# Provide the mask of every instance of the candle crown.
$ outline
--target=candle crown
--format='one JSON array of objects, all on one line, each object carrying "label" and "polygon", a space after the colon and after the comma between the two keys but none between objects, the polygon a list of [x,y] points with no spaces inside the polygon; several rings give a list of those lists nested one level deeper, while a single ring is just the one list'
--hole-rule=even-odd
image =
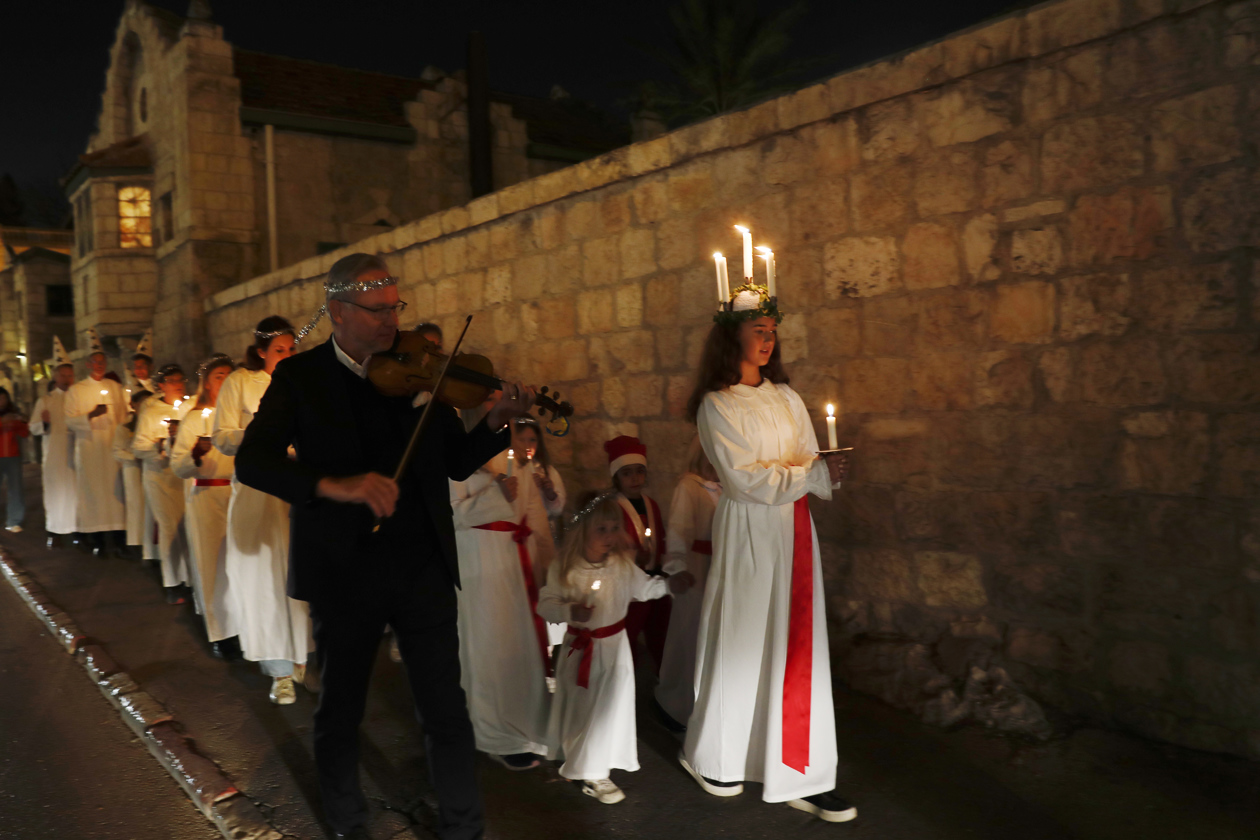
[{"label": "candle crown", "polygon": [[[740,323],[762,317],[773,317],[777,325],[782,321],[783,316],[777,305],[777,296],[771,294],[770,281],[773,270],[773,252],[767,245],[756,247],[757,255],[766,261],[767,283],[758,283],[752,275],[751,269],[746,267],[745,283],[732,289],[727,289],[722,281],[726,275],[720,266],[719,294],[720,302],[714,317],[715,323],[732,328],[738,327]],[[749,260],[753,249],[749,246],[751,231],[746,225],[734,225],[735,229],[745,241],[745,258]],[[719,260],[720,265],[725,265],[721,252],[715,252],[714,257]]]}]

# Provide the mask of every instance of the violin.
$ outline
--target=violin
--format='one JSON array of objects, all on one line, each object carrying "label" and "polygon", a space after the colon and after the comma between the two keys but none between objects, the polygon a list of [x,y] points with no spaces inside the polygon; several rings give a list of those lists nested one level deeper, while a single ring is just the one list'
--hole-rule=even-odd
[{"label": "violin", "polygon": [[[390,349],[373,355],[367,363],[367,377],[379,392],[387,396],[413,396],[422,391],[434,393],[434,399],[458,409],[471,409],[480,406],[493,392],[502,389],[503,380],[496,376],[491,360],[481,354],[457,353],[446,367],[446,376],[441,377],[448,358],[437,345],[420,334],[399,331]],[[541,417],[547,420],[545,430],[556,437],[567,434],[574,409],[569,403],[559,401],[559,392],[549,393],[548,386],[543,386],[534,401]]]}]

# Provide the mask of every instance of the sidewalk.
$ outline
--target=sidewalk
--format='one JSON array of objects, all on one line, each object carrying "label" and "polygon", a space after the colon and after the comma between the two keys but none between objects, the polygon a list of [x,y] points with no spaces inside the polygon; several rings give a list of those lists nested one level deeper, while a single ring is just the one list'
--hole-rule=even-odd
[{"label": "sidewalk", "polygon": [[[1028,745],[973,730],[945,733],[919,724],[874,700],[839,689],[836,698],[841,761],[840,790],[860,808],[856,823],[828,825],[784,806],[761,803],[757,784],[740,797],[721,799],[705,795],[676,764],[677,742],[655,724],[639,703],[640,773],[613,773],[629,797],[622,805],[602,806],[557,776],[553,768],[517,774],[483,760],[480,773],[488,812],[488,838],[509,838],[710,838],[842,837],[887,840],[1119,838],[1240,840],[1260,838],[1260,765],[1240,759],[1203,754],[1097,730],[1084,730],[1045,745]],[[315,698],[300,688],[296,705],[276,708],[267,701],[268,680],[250,662],[224,663],[212,658],[192,607],[165,605],[156,573],[129,561],[97,558],[73,548],[45,550],[37,485],[28,482],[28,499],[35,502],[23,535],[2,535],[0,541],[86,634],[102,643],[139,685],[167,708],[203,754],[214,761],[278,832],[291,837],[323,839],[309,733]],[[429,838],[434,804],[420,734],[400,667],[387,659],[382,645],[363,729],[363,783],[374,810],[370,829],[376,838]],[[95,694],[90,680],[64,689]]]}]

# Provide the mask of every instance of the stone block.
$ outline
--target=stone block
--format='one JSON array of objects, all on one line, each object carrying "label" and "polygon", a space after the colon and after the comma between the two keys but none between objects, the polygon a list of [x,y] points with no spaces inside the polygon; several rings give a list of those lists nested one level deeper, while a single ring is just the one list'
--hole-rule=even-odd
[{"label": "stone block", "polygon": [[1013,480],[1018,484],[1030,487],[1067,489],[1094,486],[1109,486],[1113,479],[1119,428],[1113,415],[1107,411],[1083,409],[1068,415],[1037,412],[1019,417],[1014,421],[1015,453],[1012,474]]},{"label": "stone block", "polygon": [[1087,110],[1099,104],[1104,96],[1104,82],[1106,75],[1104,50],[1098,47],[1090,47],[1078,52],[1047,56],[1044,62],[1034,63],[1028,71],[1023,92],[1023,115],[1027,122],[1037,124],[1044,123],[1062,116]]},{"label": "stone block", "polygon": [[604,412],[610,419],[618,419],[626,417],[626,379],[622,377],[611,377],[604,382],[601,394],[601,404]]},{"label": "stone block", "polygon": [[1126,433],[1120,450],[1121,488],[1128,490],[1138,490],[1161,494],[1192,494],[1200,491],[1206,478],[1209,461],[1210,440],[1208,415],[1202,413],[1162,411],[1141,413],[1127,417],[1123,423]]},{"label": "stone block", "polygon": [[1037,56],[1111,35],[1119,29],[1122,21],[1122,8],[1119,0],[1066,0],[1052,5],[1039,6],[1029,11],[1024,19],[1024,43],[1029,55]]},{"label": "stone block", "polygon": [[655,345],[653,332],[647,330],[635,330],[615,333],[607,337],[607,343],[613,369],[622,369],[630,373],[638,373],[651,371],[655,365]]},{"label": "stone block", "polygon": [[1066,402],[1074,399],[1076,388],[1073,359],[1070,348],[1058,347],[1046,349],[1038,359],[1038,372],[1041,382],[1050,398],[1056,402]]},{"label": "stone block", "polygon": [[644,322],[655,326],[673,324],[678,321],[681,278],[677,275],[671,274],[648,279],[645,296],[641,306]]},{"label": "stone block", "polygon": [[830,240],[849,231],[848,184],[843,180],[813,180],[795,187],[788,207],[791,214],[791,231],[794,242],[815,243]]},{"label": "stone block", "polygon": [[544,340],[552,340],[571,337],[576,333],[576,302],[571,296],[543,298],[535,304],[540,337]]},{"label": "stone block", "polygon": [[1065,278],[1059,281],[1058,310],[1058,327],[1060,339],[1074,341],[1091,335],[1118,336],[1127,330],[1132,320],[1132,286],[1128,275],[1093,274]]},{"label": "stone block", "polygon": [[857,310],[850,308],[842,309],[814,309],[807,314],[807,321],[810,337],[810,347],[813,353],[813,358],[824,363],[829,363],[839,358],[858,356],[861,345],[861,334]]},{"label": "stone block", "polygon": [[824,83],[810,86],[778,98],[779,128],[785,131],[809,123],[826,119],[832,112],[828,86]]},{"label": "stone block", "polygon": [[667,192],[670,211],[679,214],[687,214],[701,210],[709,206],[714,189],[714,173],[711,163],[707,160],[698,160],[670,170],[667,179]]},{"label": "stone block", "polygon": [[1257,699],[1260,695],[1260,671],[1251,663],[1236,663],[1220,661],[1201,655],[1188,655],[1184,661],[1185,687],[1193,702],[1216,719],[1231,722],[1254,722],[1257,708]]},{"label": "stone block", "polygon": [[798,133],[773,135],[764,139],[757,146],[761,158],[756,168],[763,184],[774,186],[791,186],[799,182],[816,177],[809,156],[812,144]]},{"label": "stone block", "polygon": [[1238,290],[1233,275],[1233,266],[1227,262],[1186,266],[1175,266],[1144,271],[1140,281],[1141,292],[1137,309],[1139,319],[1147,328],[1162,332],[1179,332],[1187,330],[1218,330],[1233,327],[1238,320]]},{"label": "stone block", "polygon": [[1109,195],[1085,195],[1078,199],[1069,216],[1072,264],[1081,265],[1131,259],[1144,260],[1167,248],[1174,223],[1171,191],[1166,187],[1123,188]]},{"label": "stone block", "polygon": [[903,410],[906,403],[909,380],[909,370],[907,360],[891,358],[864,358],[848,360],[843,369],[842,378],[845,410],[854,413],[889,413]]},{"label": "stone block", "polygon": [[974,392],[976,405],[1023,409],[1031,408],[1034,400],[1033,381],[1034,366],[1030,358],[1024,353],[1008,350],[1000,350],[982,353],[974,374],[975,381]]},{"label": "stone block", "polygon": [[594,238],[604,235],[601,212],[601,203],[593,200],[588,200],[568,203],[563,214],[565,235],[568,240],[577,240]]},{"label": "stone block", "polygon": [[1006,223],[1014,223],[1040,219],[1048,216],[1061,215],[1066,209],[1066,203],[1059,198],[1035,202],[1031,204],[1004,209],[1001,213],[1001,220]]},{"label": "stone block", "polygon": [[887,293],[901,288],[900,266],[895,239],[890,238],[872,237],[850,237],[826,244],[824,255],[824,280],[827,300],[835,300],[841,297],[869,297]]},{"label": "stone block", "polygon": [[581,292],[577,303],[577,315],[578,333],[585,335],[598,334],[610,331],[614,326],[614,295],[612,290],[600,290]]},{"label": "stone block", "polygon": [[1007,561],[999,563],[994,570],[991,591],[994,604],[1013,613],[1024,615],[1031,613],[1055,613],[1078,616],[1084,612],[1086,587],[1084,570],[1080,567],[1049,563],[1019,563]]},{"label": "stone block", "polygon": [[981,206],[991,207],[1028,196],[1033,188],[1033,159],[1026,142],[1022,140],[1006,140],[986,150],[980,171],[980,184]]},{"label": "stone block", "polygon": [[903,240],[902,249],[904,262],[903,277],[905,287],[910,290],[956,285],[960,282],[960,262],[952,228],[934,223],[919,223],[910,227]]},{"label": "stone block", "polygon": [[656,227],[656,253],[659,267],[664,270],[673,270],[691,265],[698,257],[695,223],[692,218],[673,218],[660,222]]},{"label": "stone block", "polygon": [[[662,414],[665,391],[665,377],[650,375],[630,376],[625,379],[625,396],[626,404],[625,415],[631,417],[657,417]],[[660,463],[659,452],[654,455],[654,463]]]},{"label": "stone block", "polygon": [[521,323],[520,308],[511,305],[494,308],[491,313],[491,323],[494,337],[497,343],[505,345],[516,342],[519,336]]},{"label": "stone block", "polygon": [[852,201],[853,229],[859,232],[901,229],[909,217],[911,192],[913,187],[913,169],[902,164],[879,169],[869,167],[853,172],[850,181]]},{"label": "stone block", "polygon": [[634,177],[661,169],[669,165],[672,161],[670,149],[670,139],[667,134],[651,140],[632,144],[627,149],[627,164],[629,173]]},{"label": "stone block", "polygon": [[1129,119],[1116,116],[1090,116],[1051,127],[1044,135],[1041,148],[1042,190],[1051,193],[1071,192],[1098,187],[1140,176],[1144,168],[1143,131]]},{"label": "stone block", "polygon": [[948,349],[978,346],[985,334],[985,317],[988,306],[987,295],[977,290],[959,289],[944,289],[918,301],[918,323],[917,338],[922,348],[943,348]]},{"label": "stone block", "polygon": [[643,318],[643,291],[641,285],[634,283],[620,286],[615,289],[615,300],[616,324],[620,327],[635,327],[641,325]]},{"label": "stone block", "polygon": [[983,569],[979,559],[972,555],[951,552],[921,551],[914,554],[915,582],[927,606],[963,609],[975,609],[985,606],[988,602],[983,577]]},{"label": "stone block", "polygon": [[961,212],[971,209],[977,204],[977,180],[978,164],[973,153],[969,150],[947,149],[928,158],[920,159],[916,168],[913,195],[920,217],[930,217],[943,214]]},{"label": "stone block", "polygon": [[1224,85],[1163,102],[1152,109],[1151,145],[1154,169],[1159,172],[1170,172],[1180,169],[1220,163],[1231,160],[1242,154],[1241,137],[1235,121],[1237,95],[1234,86]]},{"label": "stone block", "polygon": [[862,147],[862,157],[869,161],[891,160],[909,155],[919,146],[921,135],[921,128],[908,98],[898,98],[868,106],[863,115],[866,140]]},{"label": "stone block", "polygon": [[1008,630],[1005,655],[1015,661],[1055,671],[1074,673],[1086,672],[1092,668],[1093,639],[1083,631],[1066,631],[1054,632],[1026,626],[1014,626]]},{"label": "stone block", "polygon": [[1193,179],[1186,187],[1181,206],[1181,215],[1184,235],[1192,250],[1201,253],[1221,251],[1239,246],[1260,244],[1260,177],[1239,167],[1233,167],[1219,171],[1210,171]]},{"label": "stone block", "polygon": [[779,108],[777,100],[771,100],[752,107],[727,114],[727,131],[731,146],[741,145],[775,133],[779,128],[778,114]]},{"label": "stone block", "polygon": [[936,421],[937,434],[934,439],[935,450],[933,454],[938,482],[966,487],[993,487],[1005,482],[1011,469],[1011,420],[1008,416],[991,413],[974,413],[966,418],[961,415],[945,415]]},{"label": "stone block", "polygon": [[962,241],[963,254],[969,276],[973,282],[984,282],[997,279],[1001,272],[998,262],[997,251],[998,239],[997,220],[991,213],[971,218],[963,228]]},{"label": "stone block", "polygon": [[1109,655],[1109,668],[1108,675],[1113,685],[1125,690],[1157,697],[1165,695],[1173,678],[1168,646],[1154,642],[1130,640],[1121,640],[1114,645]]},{"label": "stone block", "polygon": [[457,278],[446,278],[437,282],[435,289],[434,312],[439,315],[446,315],[456,312],[459,308],[459,287]]},{"label": "stone block", "polygon": [[511,263],[500,263],[487,270],[484,291],[484,302],[486,306],[492,306],[508,302],[512,297],[512,276]]},{"label": "stone block", "polygon": [[1250,414],[1228,414],[1219,418],[1215,438],[1215,455],[1219,464],[1215,488],[1223,496],[1254,499],[1260,496],[1260,415]]},{"label": "stone block", "polygon": [[1095,404],[1115,406],[1140,406],[1160,403],[1166,399],[1169,390],[1158,343],[1152,339],[1139,338],[1091,343],[1080,348],[1078,358],[1078,373],[1081,389],[1081,399]]},{"label": "stone block", "polygon": [[993,339],[1013,344],[1035,344],[1048,342],[1052,339],[1055,323],[1055,311],[1056,293],[1053,283],[1039,281],[1022,282],[997,286],[990,319],[990,334]]},{"label": "stone block", "polygon": [[936,351],[917,354],[911,359],[910,368],[912,399],[912,405],[925,410],[970,410],[974,405],[974,354],[967,352]]},{"label": "stone block", "polygon": [[1173,343],[1169,355],[1169,369],[1175,392],[1181,397],[1192,402],[1212,404],[1254,404],[1260,401],[1260,351],[1251,335],[1205,334],[1185,336]]},{"label": "stone block", "polygon": [[620,256],[620,236],[610,236],[584,242],[582,246],[583,262],[583,283],[586,287],[605,285],[621,279]]},{"label": "stone block", "polygon": [[876,603],[916,603],[921,599],[915,587],[915,576],[909,558],[901,551],[894,549],[855,549],[852,553],[848,582],[845,590],[848,597]]},{"label": "stone block", "polygon": [[[880,418],[866,422],[860,430],[859,456],[855,459],[853,479],[867,483],[903,486],[925,485],[929,481],[930,465],[928,449],[930,428],[927,420],[919,419]],[[840,439],[850,439],[847,430]]]},{"label": "stone block", "polygon": [[1061,238],[1057,226],[1049,225],[1043,227],[1015,230],[1011,235],[1011,269],[1017,273],[1028,275],[1051,275],[1057,273],[1063,261],[1063,250]]},{"label": "stone block", "polygon": [[1018,96],[1017,90],[1010,73],[987,73],[976,79],[966,79],[926,93],[917,102],[920,121],[930,142],[936,146],[947,146],[962,143],[969,143],[1011,129]]},{"label": "stone block", "polygon": [[624,231],[620,237],[619,248],[622,279],[631,279],[655,272],[657,268],[655,256],[655,231],[650,228],[639,228]]},{"label": "stone block", "polygon": [[862,300],[862,354],[868,356],[907,356],[914,352],[914,341],[917,329],[918,313],[915,300],[909,296],[886,296]]}]

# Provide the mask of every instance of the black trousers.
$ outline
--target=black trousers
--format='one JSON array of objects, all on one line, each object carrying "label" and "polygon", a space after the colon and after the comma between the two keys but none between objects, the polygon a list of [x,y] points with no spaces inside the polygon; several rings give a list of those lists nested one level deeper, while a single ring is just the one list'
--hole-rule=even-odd
[{"label": "black trousers", "polygon": [[483,809],[476,777],[474,736],[460,679],[456,594],[450,575],[439,561],[418,560],[413,546],[408,555],[421,566],[402,576],[385,574],[370,582],[351,583],[343,590],[310,602],[318,659],[322,672],[322,688],[314,722],[314,749],[325,816],[334,830],[344,832],[367,821],[367,804],[360,785],[358,739],[373,665],[387,623],[395,632],[425,738],[430,777],[439,800],[438,835],[445,840],[475,840],[483,835]]}]

